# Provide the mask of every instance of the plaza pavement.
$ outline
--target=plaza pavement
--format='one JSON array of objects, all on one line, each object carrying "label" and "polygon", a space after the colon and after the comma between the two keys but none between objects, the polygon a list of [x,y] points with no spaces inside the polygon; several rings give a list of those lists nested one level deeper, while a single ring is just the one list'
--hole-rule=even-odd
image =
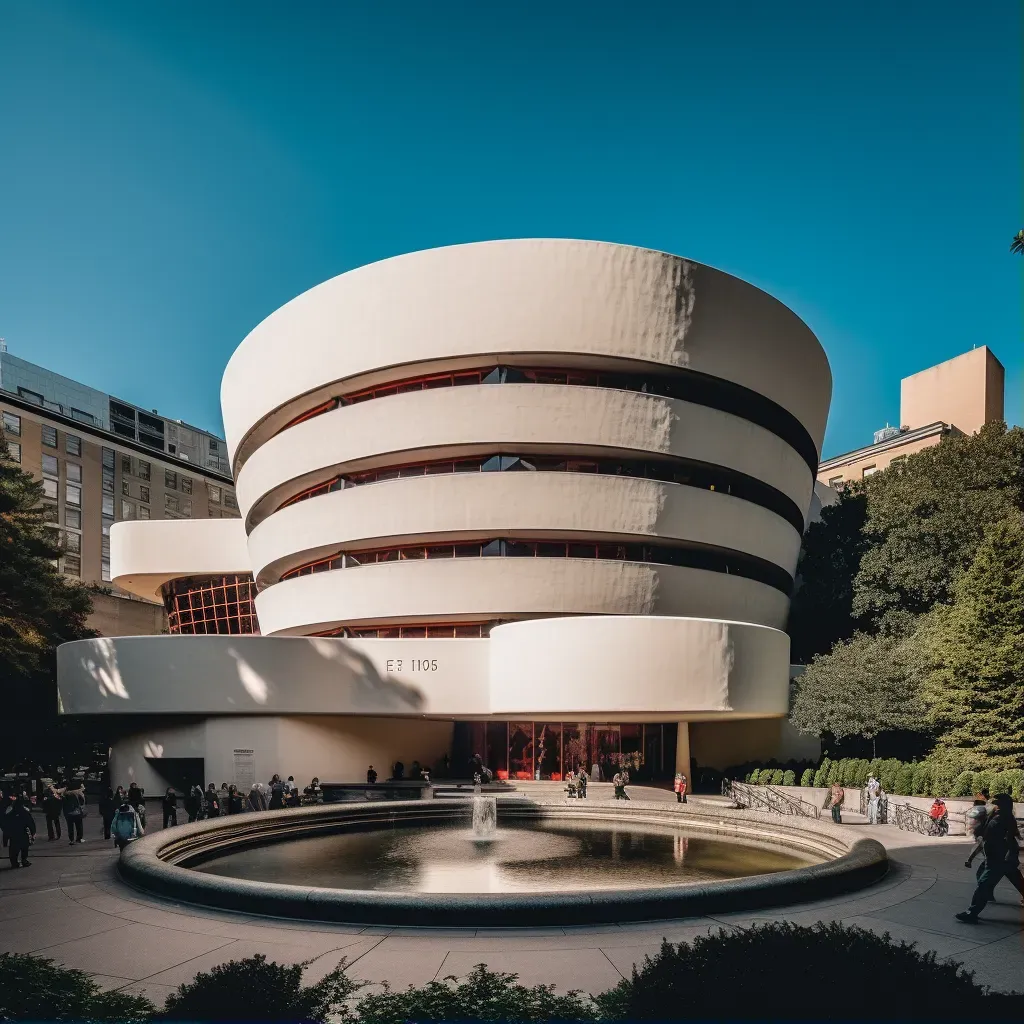
[{"label": "plaza pavement", "polygon": [[[85,822],[87,843],[70,848],[65,839],[48,843],[41,816],[30,869],[10,870],[5,857],[0,864],[0,952],[32,952],[93,974],[101,986],[145,994],[158,1004],[180,984],[219,963],[260,953],[277,962],[311,962],[306,978],[313,981],[345,960],[353,977],[402,987],[469,971],[477,963],[518,974],[525,984],[544,983],[596,993],[614,986],[645,955],[656,951],[663,937],[676,942],[722,928],[744,928],[755,922],[780,919],[802,924],[837,920],[917,943],[919,947],[965,964],[980,982],[1002,991],[1024,990],[1024,914],[1015,891],[1004,881],[996,891],[1000,902],[989,907],[977,926],[958,922],[953,915],[967,906],[975,876],[962,865],[971,846],[965,837],[929,838],[883,826],[868,826],[855,814],[847,827],[886,844],[892,870],[879,884],[844,897],[764,911],[665,921],[562,928],[459,930],[299,923],[196,908],[151,897],[129,888],[116,875],[117,850],[102,840],[102,825],[93,806]],[[611,799],[611,786],[591,786],[592,799]],[[672,799],[672,793],[644,788],[643,799]],[[150,806],[149,825],[159,828],[159,806]]]}]

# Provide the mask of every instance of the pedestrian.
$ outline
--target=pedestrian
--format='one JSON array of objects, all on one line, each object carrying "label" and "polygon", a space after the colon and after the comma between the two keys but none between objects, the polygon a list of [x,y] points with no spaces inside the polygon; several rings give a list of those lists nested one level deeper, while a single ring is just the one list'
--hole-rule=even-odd
[{"label": "pedestrian", "polygon": [[62,838],[61,822],[62,804],[61,798],[55,786],[51,785],[47,789],[44,797],[43,804],[48,836],[48,841],[58,840]]},{"label": "pedestrian", "polygon": [[929,815],[932,821],[931,834],[937,836],[944,836],[948,834],[948,814],[946,806],[944,802],[940,797],[936,797],[929,810]]},{"label": "pedestrian", "polygon": [[114,791],[108,787],[99,802],[99,811],[103,822],[104,832],[104,839],[109,841],[111,838],[111,824],[119,802],[115,797]]},{"label": "pedestrian", "polygon": [[678,803],[687,803],[687,780],[685,775],[681,772],[677,772],[674,779],[673,788],[676,794]]},{"label": "pedestrian", "polygon": [[111,827],[114,843],[119,850],[123,850],[128,844],[144,835],[145,830],[143,821],[137,809],[130,801],[126,793],[121,803],[115,812]]},{"label": "pedestrian", "polygon": [[396,761],[393,766],[391,781],[404,781],[404,776],[405,768],[404,763],[400,761]]},{"label": "pedestrian", "polygon": [[[993,801],[994,808],[989,815],[980,839],[980,845],[985,855],[985,865],[968,909],[955,915],[958,920],[967,923],[977,923],[980,913],[991,899],[996,885],[1009,869],[1008,859],[1011,855],[1011,845],[1017,834],[1017,826],[1013,814],[1013,802],[1008,794],[997,794]],[[977,847],[966,863],[969,867]]]},{"label": "pedestrian", "polygon": [[17,798],[6,808],[3,823],[3,831],[9,845],[9,858],[12,869],[31,866],[28,856],[29,846],[34,840],[36,830],[29,799],[23,796]]},{"label": "pedestrian", "polygon": [[229,788],[228,783],[222,782],[218,790],[218,797],[221,808],[221,814],[228,814]]},{"label": "pedestrian", "polygon": [[271,786],[271,794],[268,806],[268,810],[277,810],[284,808],[284,800],[285,792],[283,784],[280,779],[276,774]]},{"label": "pedestrian", "polygon": [[[7,821],[7,813],[14,808],[17,801],[17,795],[12,788],[4,791],[4,802],[0,812],[3,816],[3,821]],[[3,827],[2,834],[3,847],[7,848],[9,844],[9,838],[6,826]]]},{"label": "pedestrian", "polygon": [[833,823],[842,824],[841,813],[845,798],[845,792],[840,783],[836,782],[831,786],[830,795],[830,804]]},{"label": "pedestrian", "polygon": [[879,825],[879,810],[881,789],[879,781],[872,775],[870,775],[867,782],[866,789],[868,812],[868,823],[872,825]]},{"label": "pedestrian", "polygon": [[178,822],[177,817],[177,810],[178,804],[177,795],[173,787],[168,787],[162,800],[163,822],[162,828],[166,830],[169,826],[177,826]]},{"label": "pedestrian", "polygon": [[208,818],[218,817],[222,814],[219,796],[216,790],[215,784],[211,782],[205,795],[205,813]]},{"label": "pedestrian", "polygon": [[69,839],[69,845],[80,844],[84,842],[83,835],[83,822],[85,798],[77,780],[75,780],[65,790],[62,797],[62,812],[67,828]]},{"label": "pedestrian", "polygon": [[304,791],[304,796],[307,804],[318,804],[323,803],[323,792],[318,777],[314,777],[311,781],[310,786],[306,787]]},{"label": "pedestrian", "polygon": [[628,776],[624,771],[620,771],[613,776],[612,780],[614,788],[614,798],[629,800],[625,790],[625,786],[628,781]]},{"label": "pedestrian", "polygon": [[580,799],[586,799],[589,780],[586,770],[581,766],[577,779],[577,797]]},{"label": "pedestrian", "polygon": [[268,808],[259,784],[254,782],[250,789],[247,799],[248,808],[252,811],[264,811]]},{"label": "pedestrian", "polygon": [[146,812],[143,788],[133,781],[129,787],[127,795],[128,801],[139,816],[144,828],[146,821]]},{"label": "pedestrian", "polygon": [[378,776],[371,763],[368,768],[366,775],[367,784],[372,785],[376,784]]},{"label": "pedestrian", "polygon": [[286,802],[287,806],[292,807],[300,806],[301,802],[301,794],[294,780],[294,776],[289,776],[285,784],[286,794]]},{"label": "pedestrian", "polygon": [[[989,815],[989,792],[988,788],[982,788],[975,794],[972,805],[965,813],[966,834],[973,839],[977,845],[968,860],[966,864],[969,868],[974,857],[982,848],[980,841]],[[981,876],[985,868],[985,862],[983,857],[976,872],[976,881],[980,884]]]},{"label": "pedestrian", "polygon": [[236,814],[241,813],[244,809],[243,800],[238,791],[236,786],[233,784],[228,788],[227,809],[227,814]]}]

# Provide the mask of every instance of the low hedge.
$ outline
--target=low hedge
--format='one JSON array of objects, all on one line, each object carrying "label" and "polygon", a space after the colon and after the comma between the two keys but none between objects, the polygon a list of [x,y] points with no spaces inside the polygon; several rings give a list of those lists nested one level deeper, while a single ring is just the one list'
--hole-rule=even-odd
[{"label": "low hedge", "polygon": [[982,789],[988,789],[991,795],[1007,792],[1015,802],[1024,800],[1024,769],[965,771],[958,772],[948,764],[923,760],[919,762],[901,762],[896,759],[848,759],[832,760],[826,756],[816,768],[808,767],[799,772],[773,767],[755,768],[744,775],[744,780],[755,784],[812,787],[822,788],[837,782],[845,787],[862,788],[870,775],[875,775],[886,794],[916,796],[969,797]]}]

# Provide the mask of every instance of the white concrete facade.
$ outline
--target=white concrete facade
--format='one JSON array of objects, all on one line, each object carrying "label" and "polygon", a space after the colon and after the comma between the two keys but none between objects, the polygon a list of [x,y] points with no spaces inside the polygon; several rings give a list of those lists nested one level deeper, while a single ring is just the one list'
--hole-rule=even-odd
[{"label": "white concrete facade", "polygon": [[[151,599],[175,581],[253,574],[261,636],[201,635],[87,641],[60,649],[59,686],[65,713],[163,716],[144,731],[165,739],[144,741],[136,723],[120,742],[121,756],[219,759],[205,738],[217,720],[217,743],[243,747],[253,722],[275,720],[285,736],[292,717],[326,716],[301,757],[350,773],[351,734],[377,737],[365,753],[384,767],[413,748],[406,726],[390,732],[379,722],[403,720],[430,738],[423,758],[441,759],[453,721],[511,719],[646,723],[778,719],[787,712],[789,657],[785,626],[803,527],[814,512],[813,485],[832,386],[827,359],[807,325],[773,298],[726,274],[668,254],[606,243],[517,239],[451,247],[386,260],[327,281],[277,310],[244,340],[224,372],[222,401],[242,520],[117,524],[112,531],[112,571],[118,585]],[[271,352],[289,351],[283,372],[262,373]],[[479,630],[479,637],[430,635],[461,626]]]}]

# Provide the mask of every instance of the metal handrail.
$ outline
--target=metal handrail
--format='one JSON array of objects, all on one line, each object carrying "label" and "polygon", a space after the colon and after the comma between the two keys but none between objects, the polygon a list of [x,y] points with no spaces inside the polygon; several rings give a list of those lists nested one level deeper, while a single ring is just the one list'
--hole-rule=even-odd
[{"label": "metal handrail", "polygon": [[778,814],[820,818],[820,808],[809,802],[789,795],[771,786],[761,786],[725,779],[722,786],[723,795],[731,797],[738,805],[749,807],[757,806]]}]

